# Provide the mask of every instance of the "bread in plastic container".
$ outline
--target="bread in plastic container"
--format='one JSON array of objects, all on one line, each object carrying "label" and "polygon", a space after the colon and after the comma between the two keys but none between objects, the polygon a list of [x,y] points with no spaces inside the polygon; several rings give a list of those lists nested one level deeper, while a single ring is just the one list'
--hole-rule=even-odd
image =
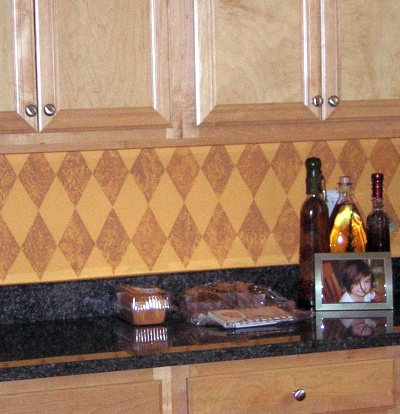
[{"label": "bread in plastic container", "polygon": [[118,316],[134,325],[151,325],[160,324],[164,322],[166,315],[166,311],[169,307],[169,296],[167,292],[154,286],[129,286],[117,285],[117,294]]}]

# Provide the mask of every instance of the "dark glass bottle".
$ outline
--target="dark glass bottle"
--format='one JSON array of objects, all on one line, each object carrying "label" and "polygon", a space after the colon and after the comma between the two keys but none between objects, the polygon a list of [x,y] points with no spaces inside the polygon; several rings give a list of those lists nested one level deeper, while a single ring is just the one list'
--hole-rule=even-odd
[{"label": "dark glass bottle", "polygon": [[380,173],[375,173],[371,175],[372,185],[372,210],[368,216],[366,221],[367,237],[367,252],[390,252],[390,238],[389,225],[390,221],[388,216],[383,209],[383,183],[384,175]]},{"label": "dark glass bottle", "polygon": [[361,216],[351,194],[351,179],[347,176],[341,176],[338,185],[339,196],[330,216],[330,251],[333,253],[354,253],[365,252],[366,248],[366,233],[364,224]]},{"label": "dark glass bottle", "polygon": [[306,190],[307,196],[302,206],[300,214],[300,235],[299,266],[300,276],[298,294],[298,307],[305,309],[313,309],[315,306],[315,283],[314,260],[314,253],[326,253],[330,251],[329,244],[329,235],[330,231],[329,222],[329,211],[325,200],[323,196],[322,185],[323,176],[321,170],[321,159],[312,157],[307,159],[305,164],[307,172],[306,185]]}]

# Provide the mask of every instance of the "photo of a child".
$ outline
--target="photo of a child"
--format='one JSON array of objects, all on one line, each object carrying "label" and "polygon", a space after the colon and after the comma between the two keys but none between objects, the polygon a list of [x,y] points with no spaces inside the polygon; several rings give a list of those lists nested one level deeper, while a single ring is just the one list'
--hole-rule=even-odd
[{"label": "photo of a child", "polygon": [[353,302],[382,302],[384,298],[373,288],[374,284],[374,277],[368,264],[362,260],[352,260],[346,262],[343,270],[341,274],[340,281],[342,285],[346,290],[340,298],[340,302],[350,303]]},{"label": "photo of a child", "polygon": [[321,253],[315,255],[316,299],[316,310],[340,310],[393,309],[392,267],[390,253],[382,252],[368,253]]}]

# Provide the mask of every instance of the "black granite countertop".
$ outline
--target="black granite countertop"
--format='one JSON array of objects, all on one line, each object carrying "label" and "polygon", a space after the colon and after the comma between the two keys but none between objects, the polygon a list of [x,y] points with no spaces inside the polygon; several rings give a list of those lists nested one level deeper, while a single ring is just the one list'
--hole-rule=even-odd
[{"label": "black granite countertop", "polygon": [[[400,305],[397,300],[397,290],[395,286],[394,310],[384,311],[347,311],[343,314],[328,312],[319,312],[294,322],[265,327],[230,330],[215,326],[194,326],[183,320],[177,313],[171,312],[164,324],[145,327],[136,327],[118,318],[111,306],[115,284],[125,280],[112,281],[106,280],[96,285],[96,293],[105,291],[110,303],[106,305],[104,301],[98,302],[87,317],[82,317],[81,310],[75,309],[76,318],[60,318],[62,311],[54,306],[56,296],[60,302],[60,292],[67,296],[66,291],[72,291],[75,297],[88,289],[93,292],[93,282],[81,285],[80,290],[68,289],[65,285],[35,287],[31,286],[23,287],[19,286],[0,289],[0,305],[8,297],[15,307],[6,314],[0,324],[0,381],[4,381],[111,371],[256,358],[364,348],[400,345]],[[258,282],[268,280],[270,269],[244,271],[242,275],[251,273],[249,278]],[[30,319],[21,317],[22,307],[35,302],[35,316]],[[175,275],[171,278],[184,290],[188,285],[187,280],[200,280],[192,275],[186,280],[183,275]],[[352,330],[349,322],[351,318],[363,322],[366,329]],[[79,303],[93,306],[94,300],[85,293]],[[38,293],[35,289],[40,289],[42,309],[34,298]],[[296,273],[296,268],[286,267],[280,272],[287,273]],[[235,280],[240,276],[236,270],[231,276]],[[219,275],[212,275],[211,279],[222,279]],[[71,308],[76,306],[65,298]],[[286,289],[286,293],[289,298],[291,293]],[[48,315],[43,308],[49,308]],[[52,299],[47,298],[51,292]],[[231,277],[225,273],[223,277]]]}]

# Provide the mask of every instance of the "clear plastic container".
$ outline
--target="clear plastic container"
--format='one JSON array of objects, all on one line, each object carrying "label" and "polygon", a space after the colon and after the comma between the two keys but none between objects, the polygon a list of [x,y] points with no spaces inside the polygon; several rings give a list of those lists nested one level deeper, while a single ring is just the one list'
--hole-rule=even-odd
[{"label": "clear plastic container", "polygon": [[167,292],[154,286],[129,286],[117,285],[117,294],[118,316],[134,325],[154,325],[163,323],[166,316],[166,312],[169,307],[170,300]]}]

